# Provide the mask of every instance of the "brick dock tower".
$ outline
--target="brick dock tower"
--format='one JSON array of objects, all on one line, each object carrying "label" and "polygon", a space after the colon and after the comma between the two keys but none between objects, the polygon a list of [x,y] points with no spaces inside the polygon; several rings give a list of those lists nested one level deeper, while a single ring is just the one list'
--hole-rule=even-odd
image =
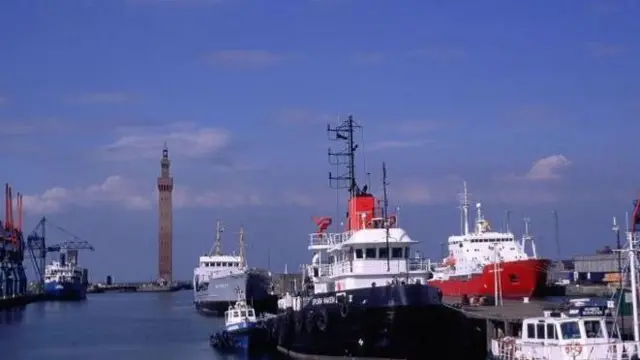
[{"label": "brick dock tower", "polygon": [[159,226],[158,243],[159,247],[158,256],[158,275],[159,281],[165,281],[170,284],[173,280],[172,275],[172,237],[173,233],[172,210],[172,202],[173,180],[170,174],[170,161],[168,155],[168,150],[166,142],[162,151],[161,168],[161,173],[157,180],[159,196]]}]

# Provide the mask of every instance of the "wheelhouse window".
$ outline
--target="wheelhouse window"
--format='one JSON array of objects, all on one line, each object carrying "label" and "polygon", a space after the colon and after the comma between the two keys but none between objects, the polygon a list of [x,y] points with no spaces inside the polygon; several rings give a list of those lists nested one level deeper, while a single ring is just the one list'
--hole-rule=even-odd
[{"label": "wheelhouse window", "polygon": [[584,324],[587,338],[603,338],[604,336],[601,326],[601,324],[599,320],[588,320],[584,322]]},{"label": "wheelhouse window", "polygon": [[553,324],[547,324],[546,327],[546,338],[549,339],[557,340],[558,338],[558,337],[555,330],[555,325]]},{"label": "wheelhouse window", "polygon": [[360,248],[356,249],[355,250],[356,259],[362,259],[363,257],[363,249],[358,249]]},{"label": "wheelhouse window", "polygon": [[369,259],[375,259],[376,257],[377,249],[375,248],[367,248],[365,252],[366,258]]},{"label": "wheelhouse window", "polygon": [[536,338],[539,339],[545,339],[545,325],[544,323],[540,323],[536,325]]},{"label": "wheelhouse window", "polygon": [[379,258],[384,259],[388,257],[388,249],[385,247],[381,247],[383,248],[379,248]]},{"label": "wheelhouse window", "polygon": [[527,338],[531,339],[535,339],[535,325],[533,324],[527,324]]},{"label": "wheelhouse window", "polygon": [[615,323],[614,321],[607,321],[606,324],[608,337],[614,339],[614,338],[617,339],[619,338],[618,328]]},{"label": "wheelhouse window", "polygon": [[572,322],[567,322],[563,323],[560,325],[562,337],[564,339],[579,339],[581,338],[580,329],[577,321],[570,321]]},{"label": "wheelhouse window", "polygon": [[401,247],[394,247],[393,249],[392,247],[392,252],[391,257],[395,259],[404,257],[403,256],[403,248]]}]

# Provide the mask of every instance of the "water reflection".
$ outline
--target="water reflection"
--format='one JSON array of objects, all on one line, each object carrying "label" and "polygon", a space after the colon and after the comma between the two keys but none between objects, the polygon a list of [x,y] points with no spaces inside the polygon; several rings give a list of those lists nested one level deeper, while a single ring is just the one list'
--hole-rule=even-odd
[{"label": "water reflection", "polygon": [[13,309],[0,311],[0,325],[7,325],[20,323],[24,319],[25,307],[21,307],[19,308],[15,308]]}]

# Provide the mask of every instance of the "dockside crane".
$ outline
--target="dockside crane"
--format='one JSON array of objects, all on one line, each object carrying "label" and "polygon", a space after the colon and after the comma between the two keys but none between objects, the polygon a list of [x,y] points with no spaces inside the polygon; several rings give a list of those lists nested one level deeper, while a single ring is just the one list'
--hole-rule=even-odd
[{"label": "dockside crane", "polygon": [[[27,238],[27,246],[29,250],[34,269],[39,280],[39,288],[41,291],[44,287],[44,280],[46,261],[48,253],[59,253],[61,258],[64,257],[65,260],[77,266],[78,254],[78,250],[84,250],[95,251],[94,247],[88,242],[79,238],[78,236],[53,223],[45,217],[42,218],[32,232]],[[70,239],[61,243],[52,245],[47,245],[46,236],[47,238],[47,227],[52,227],[70,237]]]}]

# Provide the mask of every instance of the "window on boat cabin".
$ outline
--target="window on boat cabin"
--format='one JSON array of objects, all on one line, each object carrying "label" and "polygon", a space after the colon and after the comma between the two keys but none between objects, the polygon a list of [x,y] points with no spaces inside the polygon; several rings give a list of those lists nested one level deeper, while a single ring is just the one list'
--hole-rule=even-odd
[{"label": "window on boat cabin", "polygon": [[536,338],[539,339],[545,339],[545,324],[543,323],[538,323],[536,326]]},{"label": "window on boat cabin", "polygon": [[379,247],[378,257],[382,259],[384,259],[388,257],[388,249],[385,247],[381,247],[380,249]]},{"label": "window on boat cabin", "polygon": [[579,325],[577,321],[571,321],[569,322],[565,322],[560,325],[561,334],[563,339],[580,339],[581,335]]},{"label": "window on boat cabin", "polygon": [[392,250],[391,257],[395,259],[402,258],[403,256],[403,248],[401,247],[395,247],[390,250]]},{"label": "window on boat cabin", "polygon": [[546,338],[549,339],[557,340],[558,338],[557,334],[555,330],[555,324],[546,324]]},{"label": "window on boat cabin", "polygon": [[410,250],[407,246],[404,250],[404,257],[408,259],[410,256]]},{"label": "window on boat cabin", "polygon": [[233,311],[232,315],[234,318],[239,316],[239,312],[237,311]]},{"label": "window on boat cabin", "polygon": [[248,317],[254,317],[255,315],[254,310],[250,309],[248,311]]},{"label": "window on boat cabin", "polygon": [[528,324],[527,325],[527,338],[530,339],[535,339],[535,324],[530,324],[532,323]]},{"label": "window on boat cabin", "polygon": [[607,332],[609,338],[614,339],[618,339],[619,337],[618,328],[615,323],[615,322],[610,320],[606,322]]},{"label": "window on boat cabin", "polygon": [[363,249],[359,248],[357,249],[355,249],[356,258],[358,259],[362,259],[363,257]]},{"label": "window on boat cabin", "polygon": [[368,259],[375,259],[376,257],[377,249],[375,248],[366,248],[365,253],[365,257]]},{"label": "window on boat cabin", "polygon": [[585,322],[584,320],[584,325],[587,338],[603,338],[604,336],[603,330],[602,330],[600,321],[598,320],[586,320]]},{"label": "window on boat cabin", "polygon": [[247,311],[243,310],[242,309],[240,313],[241,317],[245,318],[243,317],[247,317]]}]

